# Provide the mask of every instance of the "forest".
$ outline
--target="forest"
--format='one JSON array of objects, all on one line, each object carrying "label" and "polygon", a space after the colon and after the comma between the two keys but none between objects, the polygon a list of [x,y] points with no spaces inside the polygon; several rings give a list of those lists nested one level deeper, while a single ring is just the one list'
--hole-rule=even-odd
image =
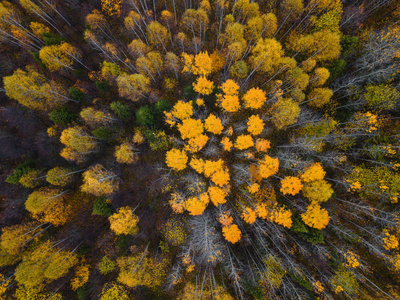
[{"label": "forest", "polygon": [[0,300],[148,300],[254,300],[314,300],[356,299],[400,300],[400,0],[0,0]]}]

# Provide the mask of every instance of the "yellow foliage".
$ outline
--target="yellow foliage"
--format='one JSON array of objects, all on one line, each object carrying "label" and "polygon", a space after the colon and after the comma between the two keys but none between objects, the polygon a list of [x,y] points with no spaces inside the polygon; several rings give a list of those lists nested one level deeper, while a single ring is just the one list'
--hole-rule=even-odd
[{"label": "yellow foliage", "polygon": [[206,130],[214,134],[221,134],[223,130],[224,129],[220,119],[213,114],[211,114],[205,119],[205,123],[204,125]]},{"label": "yellow foliage", "polygon": [[311,203],[308,207],[306,212],[300,215],[303,221],[307,226],[318,229],[319,230],[323,229],[328,225],[330,218],[327,211],[325,209],[321,208],[319,204],[315,203]]},{"label": "yellow foliage", "polygon": [[225,58],[223,54],[218,50],[214,50],[212,54],[210,56],[212,60],[213,66],[213,70],[214,72],[218,72],[224,67],[225,63]]},{"label": "yellow foliage", "polygon": [[114,155],[118,163],[132,164],[133,163],[137,160],[138,156],[134,151],[135,150],[132,145],[128,142],[124,142],[124,143],[116,147]]},{"label": "yellow foliage", "polygon": [[251,194],[255,194],[255,193],[259,192],[260,188],[260,185],[258,183],[254,183],[250,185],[249,184],[248,189]]},{"label": "yellow foliage", "polygon": [[223,204],[227,201],[225,197],[226,197],[227,194],[225,190],[219,187],[215,186],[210,186],[207,191],[211,201],[215,206],[218,206],[219,204]]},{"label": "yellow foliage", "polygon": [[202,159],[192,158],[189,164],[196,172],[201,174],[202,173],[204,172],[204,166],[205,162]]},{"label": "yellow foliage", "polygon": [[321,163],[312,163],[310,166],[305,169],[303,174],[301,176],[302,181],[306,183],[307,183],[318,180],[322,180],[324,177],[326,173],[323,169]]},{"label": "yellow foliage", "polygon": [[221,88],[224,94],[227,95],[238,95],[239,87],[239,86],[234,80],[230,79],[229,79],[221,85]]},{"label": "yellow foliage", "polygon": [[102,10],[105,14],[111,17],[119,17],[121,12],[122,0],[101,0]]},{"label": "yellow foliage", "polygon": [[171,200],[170,198],[169,203],[173,211],[178,214],[183,213],[184,209],[184,200],[182,196],[180,194],[176,193],[172,193],[171,196]]},{"label": "yellow foliage", "polygon": [[223,226],[228,226],[232,224],[233,220],[234,219],[230,216],[230,212],[229,211],[225,213],[221,213],[220,217],[219,218],[219,223]]},{"label": "yellow foliage", "polygon": [[254,109],[258,109],[262,107],[266,100],[266,96],[264,91],[259,88],[251,88],[251,89],[247,91],[245,95],[244,94],[243,99],[245,106]]},{"label": "yellow foliage", "polygon": [[221,139],[221,143],[222,145],[224,150],[229,152],[233,146],[233,144],[228,137],[224,137]]},{"label": "yellow foliage", "polygon": [[269,148],[270,150],[270,141],[268,140],[259,138],[259,139],[256,140],[256,145],[255,145],[257,152],[266,152]]},{"label": "yellow foliage", "polygon": [[285,195],[289,194],[293,196],[299,193],[303,186],[300,179],[298,177],[288,176],[281,180],[281,187],[280,191]]},{"label": "yellow foliage", "polygon": [[383,240],[384,244],[384,248],[387,250],[393,250],[399,247],[399,242],[395,235],[391,235],[388,230],[385,229],[383,232],[384,236],[382,240]]},{"label": "yellow foliage", "polygon": [[165,111],[165,116],[166,114],[168,120],[169,115],[172,119],[175,118],[179,120],[183,120],[192,117],[193,113],[193,108],[191,103],[189,102],[185,102],[181,100],[179,100],[174,106],[170,113],[166,112]]},{"label": "yellow foliage", "polygon": [[185,209],[190,212],[188,213],[193,216],[202,214],[206,208],[210,200],[210,199],[207,193],[202,193],[204,194],[201,194],[197,197],[189,197],[185,202]]},{"label": "yellow foliage", "polygon": [[83,185],[81,186],[81,190],[88,193],[92,194],[96,196],[100,196],[104,194],[110,194],[118,190],[119,185],[116,179],[117,175],[107,170],[100,164],[96,164],[95,166],[92,166],[83,173]]},{"label": "yellow foliage", "polygon": [[240,106],[239,97],[236,95],[226,95],[218,98],[219,105],[227,112],[235,112],[239,110]]},{"label": "yellow foliage", "polygon": [[193,153],[196,152],[200,151],[206,144],[209,139],[207,135],[203,134],[201,134],[197,136],[189,139],[188,142],[189,143],[185,146],[185,150],[186,150]]},{"label": "yellow foliage", "polygon": [[275,207],[269,219],[270,219],[271,222],[274,222],[287,228],[290,228],[292,225],[292,221],[291,216],[292,218],[292,212],[288,209],[286,209],[282,207]]},{"label": "yellow foliage", "polygon": [[180,131],[182,140],[183,139],[189,139],[194,138],[200,135],[204,132],[204,127],[201,121],[202,120],[191,119],[193,118],[187,118],[189,119],[184,119],[181,124],[178,125],[178,130]]},{"label": "yellow foliage", "polygon": [[356,268],[360,265],[358,258],[352,251],[347,251],[347,253],[345,255],[346,262],[345,266],[347,267]]},{"label": "yellow foliage", "polygon": [[257,211],[249,207],[246,207],[243,212],[242,211],[241,217],[246,223],[250,224],[254,223],[257,217]]},{"label": "yellow foliage", "polygon": [[253,135],[253,136],[258,135],[263,131],[265,123],[264,122],[258,115],[251,115],[247,123],[248,128],[247,129],[249,133]]},{"label": "yellow foliage", "polygon": [[279,168],[279,162],[278,158],[273,158],[267,155],[265,155],[263,159],[259,161],[259,174],[261,177],[266,179],[267,178],[277,173]]},{"label": "yellow foliage", "polygon": [[214,87],[214,83],[203,76],[199,76],[201,77],[198,77],[195,83],[193,83],[193,89],[198,93],[204,95],[210,95],[212,92]]},{"label": "yellow foliage", "polygon": [[201,52],[194,57],[194,64],[192,68],[192,73],[196,75],[205,76],[209,75],[212,72],[213,68],[213,62],[211,57],[209,56],[207,51],[203,52]]},{"label": "yellow foliage", "polygon": [[224,226],[222,229],[223,235],[226,240],[231,243],[234,244],[240,240],[241,236],[241,232],[239,228],[236,224],[232,224],[228,226]]},{"label": "yellow foliage", "polygon": [[242,150],[247,149],[254,146],[254,144],[253,139],[251,135],[241,135],[237,137],[235,144],[235,148]]},{"label": "yellow foliage", "polygon": [[172,168],[177,171],[180,171],[186,168],[186,163],[187,165],[188,158],[184,150],[172,149],[166,153],[166,163],[168,167]]},{"label": "yellow foliage", "polygon": [[324,202],[328,200],[332,195],[333,194],[333,190],[330,184],[324,180],[317,180],[310,183],[304,185],[303,190],[303,195],[311,201],[319,202]]},{"label": "yellow foliage", "polygon": [[123,234],[127,235],[128,234],[132,234],[132,235],[136,234],[138,230],[137,226],[136,226],[139,220],[139,219],[133,212],[131,207],[127,206],[118,209],[116,213],[115,213],[109,217],[110,225],[110,229],[115,233],[118,235]]},{"label": "yellow foliage", "polygon": [[46,26],[41,23],[35,22],[31,22],[30,25],[29,25],[34,35],[39,38],[42,38],[42,34],[45,33],[49,33],[50,31],[49,27]]},{"label": "yellow foliage", "polygon": [[88,264],[83,264],[79,266],[78,266],[75,271],[75,276],[72,278],[71,283],[71,287],[73,291],[75,291],[79,288],[83,286],[84,284],[88,282],[89,278],[90,269]]}]

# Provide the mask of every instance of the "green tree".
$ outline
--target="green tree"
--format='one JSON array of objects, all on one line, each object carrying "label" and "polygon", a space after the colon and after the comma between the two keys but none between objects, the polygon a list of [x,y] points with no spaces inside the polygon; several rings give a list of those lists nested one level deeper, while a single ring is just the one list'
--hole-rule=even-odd
[{"label": "green tree", "polygon": [[116,263],[107,256],[104,256],[97,266],[99,270],[100,273],[104,275],[108,274],[115,270],[116,266]]},{"label": "green tree", "polygon": [[386,84],[374,85],[370,84],[365,87],[365,91],[362,97],[366,100],[368,108],[379,110],[392,110],[397,109],[400,97],[400,93],[394,88]]}]

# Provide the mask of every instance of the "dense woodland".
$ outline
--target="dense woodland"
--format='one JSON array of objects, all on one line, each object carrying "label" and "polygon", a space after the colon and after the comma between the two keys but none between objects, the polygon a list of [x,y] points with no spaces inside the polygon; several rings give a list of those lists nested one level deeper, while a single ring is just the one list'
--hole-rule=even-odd
[{"label": "dense woodland", "polygon": [[400,159],[400,74],[400,1],[393,0],[9,0],[0,0],[0,299],[36,300],[43,299],[99,299],[103,300],[152,299],[400,299]]}]

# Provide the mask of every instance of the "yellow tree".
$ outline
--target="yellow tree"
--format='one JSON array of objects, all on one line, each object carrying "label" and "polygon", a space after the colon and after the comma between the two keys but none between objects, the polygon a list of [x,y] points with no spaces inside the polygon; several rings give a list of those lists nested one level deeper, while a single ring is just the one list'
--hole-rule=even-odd
[{"label": "yellow tree", "polygon": [[49,80],[31,68],[27,67],[27,71],[24,71],[18,68],[12,75],[3,77],[4,88],[8,97],[17,101],[22,105],[28,107],[29,109],[33,109],[45,111],[50,111],[61,106],[68,101],[74,101],[66,96],[66,90],[59,84]]},{"label": "yellow tree", "polygon": [[221,85],[221,88],[224,94],[218,94],[217,96],[217,100],[219,104],[222,109],[228,112],[235,112],[239,110],[240,106],[239,98],[238,94],[239,86],[234,80],[229,79]]},{"label": "yellow tree", "polygon": [[94,127],[102,125],[106,125],[112,122],[118,120],[113,118],[112,118],[111,114],[97,110],[92,107],[88,107],[83,109],[82,109],[80,113],[80,117],[85,121],[85,123],[91,127]]},{"label": "yellow tree", "polygon": [[250,134],[254,136],[261,134],[264,128],[265,123],[264,122],[258,115],[252,115],[248,120],[247,124],[248,128],[247,129]]},{"label": "yellow tree", "polygon": [[308,226],[319,230],[323,229],[328,225],[330,218],[327,211],[325,209],[321,208],[319,204],[315,203],[311,203],[308,207],[306,212],[300,215],[304,223]]},{"label": "yellow tree", "polygon": [[117,300],[115,299],[122,300],[133,300],[133,298],[128,296],[128,292],[124,286],[120,284],[116,283],[106,283],[102,290],[100,300]]},{"label": "yellow tree", "polygon": [[326,173],[323,169],[321,163],[312,163],[310,166],[305,169],[303,174],[301,176],[302,181],[306,183],[307,183],[318,180],[322,180],[324,177]]},{"label": "yellow tree", "polygon": [[237,243],[241,238],[241,232],[239,228],[236,224],[230,224],[232,225],[224,226],[223,225],[222,231],[224,238],[229,242],[233,244]]},{"label": "yellow tree", "polygon": [[76,255],[67,251],[55,248],[49,241],[46,241],[33,250],[23,256],[22,261],[15,269],[15,279],[18,283],[23,285],[28,288],[38,287],[46,281],[50,282],[66,275],[71,267],[73,267],[78,261]]},{"label": "yellow tree", "polygon": [[132,164],[138,160],[138,153],[137,151],[132,144],[128,142],[125,142],[120,145],[116,146],[115,150],[114,155],[118,163]]},{"label": "yellow tree", "polygon": [[35,222],[24,224],[19,224],[8,227],[4,227],[1,234],[0,241],[0,247],[10,254],[15,255],[21,252],[25,248],[27,244],[32,238],[39,231],[41,226],[38,226]]},{"label": "yellow tree", "polygon": [[50,222],[56,226],[65,224],[69,218],[70,212],[70,205],[66,204],[66,192],[62,192],[58,189],[42,188],[31,193],[28,197],[25,203],[25,207],[32,215],[36,219],[43,222]]},{"label": "yellow tree", "polygon": [[46,175],[46,179],[50,184],[58,186],[63,186],[67,185],[73,181],[73,174],[76,173],[81,172],[79,171],[74,172],[67,168],[60,167],[56,167],[49,170]]},{"label": "yellow tree", "polygon": [[298,177],[288,176],[281,180],[281,188],[280,190],[284,195],[289,194],[294,196],[295,195],[299,193],[303,186],[300,179]]},{"label": "yellow tree", "polygon": [[102,11],[107,15],[111,17],[119,17],[121,12],[122,2],[122,0],[101,0]]},{"label": "yellow tree", "polygon": [[260,162],[258,163],[259,167],[259,172],[258,170],[259,175],[263,178],[267,178],[277,173],[279,169],[279,162],[278,158],[273,158],[267,155],[265,155],[263,159],[258,161]]},{"label": "yellow tree", "polygon": [[215,134],[221,134],[224,128],[220,119],[213,114],[210,114],[205,120],[204,126],[207,131],[212,133]]},{"label": "yellow tree", "polygon": [[181,124],[178,125],[178,129],[181,135],[182,140],[183,139],[189,139],[194,138],[200,135],[204,132],[204,128],[203,124],[201,120],[189,118],[183,120]]},{"label": "yellow tree", "polygon": [[305,184],[302,191],[304,196],[313,202],[325,202],[330,199],[333,193],[333,189],[329,183],[322,179],[323,180],[318,180]]},{"label": "yellow tree", "polygon": [[274,39],[264,39],[260,38],[255,46],[252,50],[252,54],[250,58],[250,62],[254,70],[259,70],[265,73],[270,73],[281,63],[282,57],[284,54],[282,47],[280,43]]},{"label": "yellow tree", "polygon": [[172,149],[166,153],[166,165],[176,171],[180,171],[185,169],[187,164],[188,158],[185,151],[177,149]]},{"label": "yellow tree", "polygon": [[279,98],[274,104],[271,109],[271,116],[272,114],[271,121],[273,122],[277,129],[281,129],[296,122],[298,117],[300,113],[300,108],[298,104],[289,98]]},{"label": "yellow tree", "polygon": [[262,107],[266,100],[266,96],[264,91],[263,91],[259,88],[250,88],[243,97],[243,99],[245,106],[254,109],[258,109]]},{"label": "yellow tree", "polygon": [[254,146],[254,142],[252,136],[250,135],[242,135],[238,136],[236,141],[235,144],[235,148],[239,149],[240,150],[244,150]]},{"label": "yellow tree", "polygon": [[144,98],[150,90],[150,79],[145,76],[141,74],[130,74],[125,73],[117,77],[118,92],[120,96],[126,98],[135,102],[141,98]]},{"label": "yellow tree", "polygon": [[78,49],[67,43],[64,43],[60,45],[55,45],[47,46],[43,47],[39,52],[39,56],[44,65],[51,71],[55,71],[63,69],[68,69],[73,70],[72,66],[75,60],[80,60],[81,55]]},{"label": "yellow tree", "polygon": [[333,95],[333,91],[331,89],[327,88],[315,88],[309,93],[307,97],[310,105],[314,107],[321,107],[329,102]]},{"label": "yellow tree", "polygon": [[139,218],[134,214],[132,209],[128,206],[124,207],[122,207],[118,209],[116,213],[115,213],[109,217],[110,225],[111,230],[116,234],[118,235],[125,234],[125,235],[132,234],[132,235],[136,234],[138,230],[137,225]]},{"label": "yellow tree", "polygon": [[157,287],[161,285],[164,281],[166,274],[165,267],[166,269],[166,262],[162,260],[162,261],[156,260],[149,256],[146,251],[142,254],[139,253],[135,255],[127,257],[121,257],[117,259],[117,264],[119,268],[120,272],[117,279],[119,282],[129,287],[133,288],[137,286],[145,286],[151,288]]},{"label": "yellow tree", "polygon": [[198,93],[204,95],[210,95],[212,92],[214,87],[214,83],[206,78],[205,76],[201,76],[197,78],[197,79],[193,84],[193,89]]},{"label": "yellow tree", "polygon": [[119,184],[117,179],[117,175],[110,171],[109,171],[99,164],[95,164],[97,165],[92,166],[86,170],[83,174],[83,184],[80,189],[84,192],[92,194],[96,196],[100,196],[106,194],[110,194],[118,190]]}]

